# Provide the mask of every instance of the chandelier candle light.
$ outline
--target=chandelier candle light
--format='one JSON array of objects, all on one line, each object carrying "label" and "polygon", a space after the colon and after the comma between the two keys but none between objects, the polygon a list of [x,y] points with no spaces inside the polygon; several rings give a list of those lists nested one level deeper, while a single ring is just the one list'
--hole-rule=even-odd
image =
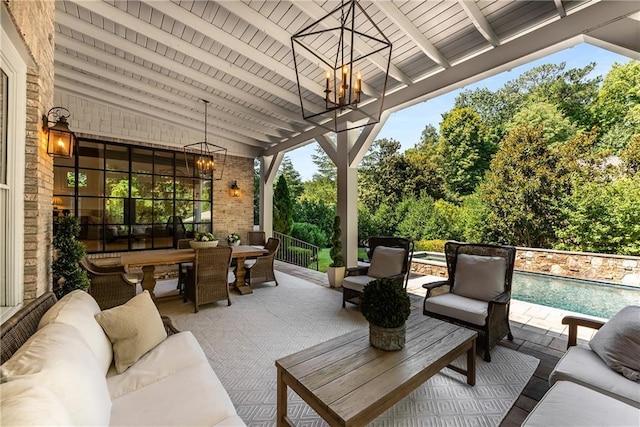
[{"label": "chandelier candle light", "polygon": [[[213,144],[207,142],[207,133],[208,101],[202,100],[205,105],[204,124],[205,122],[204,141],[191,144],[184,146],[185,160],[188,174],[192,175],[189,169],[190,158],[193,162],[194,171],[200,178],[212,178],[215,180],[221,180],[223,174],[226,161],[227,149],[217,145]],[[216,163],[215,158],[216,155],[222,158],[222,163],[220,168]],[[219,172],[219,176],[214,176],[214,172]]]},{"label": "chandelier candle light", "polygon": [[[388,77],[391,57],[392,45],[357,0],[343,0],[340,6],[320,19],[305,27],[291,37],[293,57],[303,118],[314,124],[335,132],[353,129],[379,122],[382,110]],[[313,74],[306,74],[314,68],[310,64],[309,56],[317,58],[327,67],[325,75],[323,104],[319,104],[318,93],[313,93],[301,85],[301,79],[313,78]],[[380,95],[373,94],[363,97],[363,69],[368,67],[370,74],[379,69],[367,62],[372,55],[380,55],[387,60],[384,74],[371,75],[369,84],[375,83],[375,91],[380,90]],[[350,127],[341,124],[339,120],[361,123]],[[363,109],[364,104],[374,104]],[[378,104],[373,103],[378,95]],[[331,48],[327,49],[327,44],[333,44]],[[341,116],[351,113],[348,118]]]}]

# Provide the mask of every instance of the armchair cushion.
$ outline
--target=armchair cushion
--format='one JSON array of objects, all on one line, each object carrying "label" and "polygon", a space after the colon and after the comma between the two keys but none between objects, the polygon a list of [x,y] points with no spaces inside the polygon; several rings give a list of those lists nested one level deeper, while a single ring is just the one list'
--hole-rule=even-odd
[{"label": "armchair cushion", "polygon": [[485,325],[488,314],[488,302],[480,300],[469,298],[452,293],[447,293],[436,296],[426,299],[425,304],[425,309],[431,312],[452,318],[457,319],[476,325],[481,326]]},{"label": "armchair cushion", "polygon": [[367,275],[376,278],[383,278],[397,275],[402,273],[403,265],[405,260],[406,252],[405,248],[398,248],[381,246],[377,246],[374,251]]},{"label": "armchair cushion", "polygon": [[452,292],[458,295],[484,301],[490,301],[503,292],[505,288],[506,260],[501,257],[495,257],[464,254],[459,254],[457,259],[454,284]]},{"label": "armchair cushion", "polygon": [[619,311],[603,326],[598,331],[589,343],[592,350],[612,369],[620,373],[632,381],[640,381],[640,359],[638,356],[640,353],[640,306],[628,306]]},{"label": "armchair cushion", "polygon": [[145,354],[166,339],[167,335],[160,315],[148,292],[144,291],[123,305],[98,313],[96,318],[105,331],[113,346],[115,365],[118,373],[122,373]]},{"label": "armchair cushion", "polygon": [[371,276],[363,275],[356,275],[354,276],[348,276],[344,278],[342,286],[345,288],[360,292],[363,292],[365,286],[370,282],[377,279]]}]

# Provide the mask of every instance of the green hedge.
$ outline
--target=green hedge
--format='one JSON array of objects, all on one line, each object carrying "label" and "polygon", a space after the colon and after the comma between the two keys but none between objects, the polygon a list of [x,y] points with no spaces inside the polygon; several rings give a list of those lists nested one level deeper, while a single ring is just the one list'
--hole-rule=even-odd
[{"label": "green hedge", "polygon": [[419,240],[415,242],[415,251],[440,252],[444,253],[444,246],[447,240]]}]

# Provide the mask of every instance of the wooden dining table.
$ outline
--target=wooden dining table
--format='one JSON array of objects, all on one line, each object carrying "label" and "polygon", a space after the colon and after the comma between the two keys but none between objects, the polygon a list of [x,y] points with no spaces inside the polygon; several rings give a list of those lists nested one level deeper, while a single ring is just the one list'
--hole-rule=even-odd
[{"label": "wooden dining table", "polygon": [[[156,298],[154,291],[156,283],[154,275],[156,266],[161,265],[169,265],[195,261],[195,251],[192,249],[170,249],[166,250],[150,250],[130,252],[122,254],[120,260],[121,265],[128,271],[133,267],[142,267],[143,277],[141,284],[143,290],[148,290],[152,297]],[[253,293],[251,288],[244,283],[245,275],[244,263],[247,257],[255,257],[267,254],[268,250],[248,245],[240,245],[238,246],[232,246],[232,258],[237,260],[237,265],[235,276],[234,289],[242,295]]]}]

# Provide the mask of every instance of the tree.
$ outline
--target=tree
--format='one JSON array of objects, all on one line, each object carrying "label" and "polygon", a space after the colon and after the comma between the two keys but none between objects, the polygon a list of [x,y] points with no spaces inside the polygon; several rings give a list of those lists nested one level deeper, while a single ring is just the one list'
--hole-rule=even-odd
[{"label": "tree", "polygon": [[278,171],[277,178],[281,175],[284,176],[287,181],[287,186],[288,186],[291,197],[294,201],[303,193],[304,189],[301,177],[299,173],[295,168],[290,158],[285,155],[283,160]]},{"label": "tree", "polygon": [[491,163],[491,168],[487,175],[487,182],[481,186],[482,195],[489,211],[487,219],[493,232],[492,240],[503,243],[532,247],[551,248],[555,239],[555,231],[561,222],[560,199],[564,191],[557,173],[557,158],[550,150],[540,128],[532,129],[527,126],[522,126],[511,131],[500,144],[500,148]]},{"label": "tree", "polygon": [[337,167],[326,153],[322,147],[318,145],[315,150],[315,154],[312,154],[312,161],[316,165],[318,172],[313,176],[314,180],[316,177],[325,179],[335,184],[337,177]]},{"label": "tree", "polygon": [[471,194],[479,183],[488,168],[493,149],[492,145],[484,139],[484,127],[480,116],[472,110],[467,108],[460,109],[456,108],[445,115],[441,127],[441,134],[438,151],[442,159],[442,174],[444,191],[447,199],[458,203],[462,196]]},{"label": "tree", "polygon": [[289,191],[286,179],[282,174],[278,179],[274,193],[273,230],[286,235],[290,235],[293,223],[292,214],[293,216],[293,203]]},{"label": "tree", "polygon": [[624,163],[624,167],[627,173],[631,175],[640,174],[640,134],[636,134],[631,140],[624,151],[620,155]]},{"label": "tree", "polygon": [[439,136],[434,126],[427,125],[422,133],[421,140],[417,145],[412,148],[407,149],[404,154],[407,165],[407,176],[405,184],[406,191],[405,194],[419,197],[422,191],[426,191],[426,193],[435,199],[444,197],[442,186],[442,178],[441,159],[437,151]]},{"label": "tree", "polygon": [[403,155],[399,151],[401,146],[400,142],[383,138],[375,141],[367,154],[363,159],[359,171],[359,180],[362,184],[359,189],[359,198],[369,209],[374,210],[383,203],[393,206],[400,202],[407,193],[406,183],[410,180],[408,163]]},{"label": "tree", "polygon": [[345,267],[344,259],[342,253],[342,243],[341,236],[340,217],[335,215],[333,226],[333,231],[331,237],[331,242],[330,257],[332,261],[329,266],[332,267]]},{"label": "tree", "polygon": [[57,231],[53,240],[53,245],[55,249],[55,259],[52,265],[53,276],[56,280],[54,287],[54,291],[58,299],[71,292],[77,289],[86,290],[90,284],[86,271],[79,266],[79,263],[86,254],[86,250],[83,244],[77,240],[80,231],[80,227],[78,218],[69,216],[58,217],[58,222]]},{"label": "tree", "polygon": [[562,114],[555,105],[545,102],[534,102],[526,105],[516,113],[508,123],[505,128],[508,132],[522,125],[527,125],[533,128],[540,126],[542,130],[542,136],[551,144],[555,144],[565,142],[575,135],[576,131],[575,127]]},{"label": "tree", "polygon": [[331,236],[333,219],[336,213],[335,204],[331,204],[327,203],[322,200],[314,200],[302,199],[300,202],[295,204],[293,218],[294,222],[301,223],[307,223],[315,225],[322,231],[325,236]]},{"label": "tree", "polygon": [[588,182],[576,187],[564,211],[566,218],[566,224],[558,230],[558,237],[562,240],[556,247],[563,249],[593,252],[625,254],[630,255],[640,255],[640,221],[638,221],[638,212],[640,212],[640,176],[623,177],[610,182]]},{"label": "tree", "polygon": [[639,110],[640,112],[640,62],[632,60],[626,64],[615,63],[605,77],[602,86],[597,94],[597,98],[593,106],[594,115],[599,122],[600,127],[605,133],[618,123],[626,123],[634,128],[635,133],[640,132],[640,121],[636,122],[634,118],[640,118]]}]

